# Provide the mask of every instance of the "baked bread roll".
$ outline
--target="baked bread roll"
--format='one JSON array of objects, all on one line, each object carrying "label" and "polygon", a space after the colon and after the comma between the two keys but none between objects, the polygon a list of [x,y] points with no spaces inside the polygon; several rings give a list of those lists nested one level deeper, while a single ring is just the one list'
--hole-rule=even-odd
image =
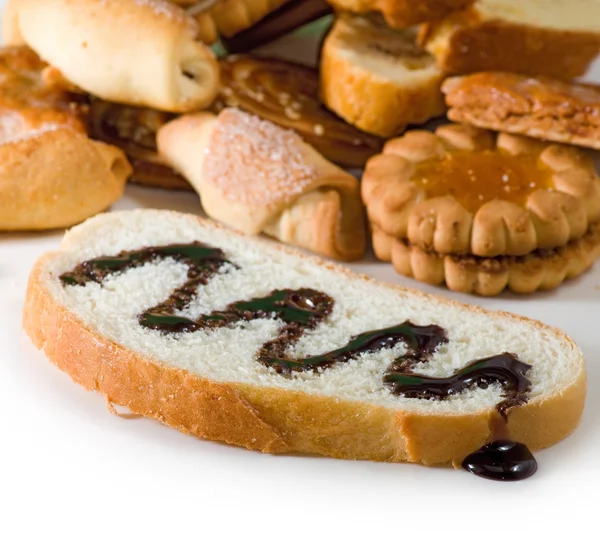
[{"label": "baked bread roll", "polygon": [[[163,211],[143,210],[98,216],[68,232],[58,251],[42,256],[31,272],[24,309],[24,328],[37,347],[42,348],[49,359],[85,388],[105,395],[110,405],[117,404],[190,434],[268,453],[301,452],[347,459],[460,465],[469,454],[495,438],[525,443],[532,451],[548,447],[573,432],[583,411],[586,386],[584,360],[578,346],[561,331],[508,313],[489,312],[376,281],[270,243],[238,234],[192,216]],[[511,471],[496,478],[511,478]]]},{"label": "baked bread roll", "polygon": [[233,106],[285,128],[295,130],[304,140],[329,160],[345,168],[363,168],[368,158],[381,151],[383,144],[383,139],[364,132],[350,125],[328,110],[322,105],[318,98],[319,84],[319,72],[315,69],[291,62],[270,58],[264,58],[245,55],[229,56],[220,62],[222,85],[220,95],[212,109],[219,111],[226,106]]},{"label": "baked bread roll", "polygon": [[444,114],[445,107],[440,87],[444,76],[442,72],[435,64],[435,59],[416,45],[416,34],[414,30],[395,31],[388,28],[379,17],[364,17],[342,14],[336,20],[323,45],[321,60],[321,97],[325,105],[349,123],[365,131],[384,137],[388,137],[400,133],[410,124],[421,124],[432,118]]},{"label": "baked bread roll", "polygon": [[90,141],[86,134],[87,110],[86,99],[45,84],[43,73],[46,66],[34,52],[24,47],[0,47],[0,163],[0,230],[36,230],[66,227],[77,223],[105,209],[122,196],[126,180],[131,170],[122,152],[118,149],[99,142]]},{"label": "baked bread roll", "polygon": [[292,131],[285,130],[271,123],[232,108],[223,110],[218,116],[205,113],[182,117],[160,128],[157,138],[159,151],[174,168],[187,178],[199,194],[206,213],[213,218],[247,234],[265,233],[285,243],[292,244],[335,259],[350,260],[360,258],[365,252],[365,222],[358,181],[351,175],[329,162]]},{"label": "baked bread roll", "polygon": [[421,42],[427,50],[436,56],[439,67],[449,73],[460,74],[484,71],[508,71],[534,76],[542,75],[565,80],[570,80],[583,75],[600,51],[600,4],[595,0],[579,0],[575,3],[553,0],[530,1],[516,0],[478,0],[471,8],[451,14],[444,20],[428,24],[422,28]]},{"label": "baked bread roll", "polygon": [[11,0],[4,23],[4,39],[9,44],[26,44],[38,53],[40,57],[59,70],[67,80],[89,93],[106,100],[175,112],[182,112],[208,106],[219,91],[218,65],[211,50],[203,44],[196,41],[197,27],[195,21],[180,8],[162,0],[44,0]]},{"label": "baked bread roll", "polygon": [[0,230],[42,230],[69,227],[105,210],[122,196],[127,178],[131,172],[131,168],[121,150],[108,145],[90,140],[86,136],[69,127],[55,126],[32,131],[21,137],[0,140]]},{"label": "baked bread roll", "polygon": [[388,25],[393,28],[407,28],[417,24],[441,19],[454,11],[464,9],[476,0],[352,0],[328,0],[329,3],[337,9],[363,14],[373,11],[378,11],[382,13]]},{"label": "baked bread roll", "polygon": [[448,78],[442,87],[449,108],[448,117],[454,121],[492,130],[524,135],[538,139],[600,149],[600,86],[573,84],[544,77],[534,77],[504,72],[484,72],[471,75]]}]

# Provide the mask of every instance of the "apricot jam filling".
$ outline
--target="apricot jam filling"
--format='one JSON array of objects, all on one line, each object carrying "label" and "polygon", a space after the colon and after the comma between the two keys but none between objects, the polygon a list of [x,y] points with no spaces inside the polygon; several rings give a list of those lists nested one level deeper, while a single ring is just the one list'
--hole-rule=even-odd
[{"label": "apricot jam filling", "polygon": [[485,150],[476,152],[468,151],[448,152],[443,159],[426,161],[417,165],[412,180],[425,192],[426,198],[441,197],[451,195],[467,210],[474,213],[487,202],[498,199],[512,202],[520,206],[524,206],[529,195],[537,190],[554,188],[552,170],[541,162],[535,155],[520,155],[516,156],[496,150]]}]

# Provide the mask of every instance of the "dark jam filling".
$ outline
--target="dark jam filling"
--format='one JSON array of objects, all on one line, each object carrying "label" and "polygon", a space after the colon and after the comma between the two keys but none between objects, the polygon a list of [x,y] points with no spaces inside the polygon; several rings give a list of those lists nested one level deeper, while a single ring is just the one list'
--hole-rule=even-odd
[{"label": "dark jam filling", "polygon": [[[193,319],[177,314],[191,304],[200,286],[205,285],[224,267],[239,268],[225,258],[223,251],[199,242],[187,244],[176,244],[122,252],[116,256],[104,256],[83,262],[73,270],[60,276],[63,285],[84,285],[91,282],[101,283],[109,276],[155,261],[170,258],[186,264],[188,268],[187,281],[173,292],[166,301],[151,308],[140,314],[139,321],[142,326],[165,333],[183,333],[227,327],[258,319],[274,319],[283,324],[277,336],[263,344],[255,356],[259,362],[281,374],[308,371],[320,371],[338,364],[357,359],[362,355],[396,347],[402,343],[406,348],[405,353],[395,359],[386,372],[383,381],[393,394],[406,397],[442,400],[466,390],[497,385],[501,386],[504,397],[496,408],[506,422],[508,409],[526,403],[531,384],[527,377],[531,366],[519,361],[515,354],[505,353],[472,362],[448,377],[442,378],[420,375],[410,372],[416,364],[428,362],[440,346],[449,342],[445,330],[437,325],[419,326],[407,321],[397,325],[353,336],[345,346],[320,355],[308,355],[301,358],[290,356],[287,351],[307,332],[314,329],[329,317],[334,308],[334,299],[325,293],[309,288],[275,290],[266,296],[235,302],[223,309]],[[496,474],[487,468],[496,461],[512,457],[527,459],[522,449],[505,450],[497,455],[498,446],[490,444],[465,459],[471,472],[491,478]],[[502,466],[502,480],[513,480],[532,475],[531,463]]]}]

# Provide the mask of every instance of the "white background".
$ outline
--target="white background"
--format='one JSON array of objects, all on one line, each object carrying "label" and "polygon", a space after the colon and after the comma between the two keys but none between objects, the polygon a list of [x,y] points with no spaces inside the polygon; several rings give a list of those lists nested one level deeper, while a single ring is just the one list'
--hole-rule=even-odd
[{"label": "white background", "polygon": [[[577,432],[558,445],[537,454],[539,471],[533,478],[519,483],[498,483],[477,478],[463,471],[398,464],[342,461],[303,456],[271,456],[188,437],[148,419],[121,419],[110,414],[101,395],[86,392],[48,362],[21,331],[21,313],[28,272],[38,255],[57,246],[62,233],[0,234],[0,536],[37,535],[242,535],[325,535],[385,533],[391,535],[538,535],[580,531],[587,526],[586,534],[598,535],[598,485],[600,473],[600,266],[557,290],[523,298],[507,294],[495,299],[474,298],[420,285],[396,275],[389,266],[372,261],[355,264],[354,269],[382,279],[440,293],[475,304],[533,317],[565,330],[581,345],[588,360],[589,392],[583,420]],[[126,196],[114,208],[155,207],[201,213],[196,195],[129,187]]]}]

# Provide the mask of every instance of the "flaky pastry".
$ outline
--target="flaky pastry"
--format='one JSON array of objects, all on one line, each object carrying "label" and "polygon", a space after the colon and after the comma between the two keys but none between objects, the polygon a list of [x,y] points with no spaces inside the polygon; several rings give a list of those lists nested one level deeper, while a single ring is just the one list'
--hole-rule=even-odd
[{"label": "flaky pastry", "polygon": [[193,110],[209,105],[218,92],[219,80],[218,64],[210,48],[197,41],[198,27],[196,21],[179,7],[162,0],[14,0],[10,0],[3,22],[4,41],[9,44],[27,44],[43,59],[60,71],[66,80],[89,93],[106,100],[176,112]]},{"label": "flaky pastry", "polygon": [[545,143],[509,134],[498,135],[472,127],[459,125],[447,125],[438,128],[435,134],[427,131],[412,131],[387,143],[382,154],[372,158],[367,165],[362,182],[362,193],[370,221],[386,234],[399,239],[407,239],[412,245],[443,254],[470,254],[486,257],[505,255],[521,256],[536,250],[559,247],[583,236],[591,224],[600,220],[600,183],[590,156],[577,148]]},{"label": "flaky pastry", "polygon": [[178,118],[160,129],[157,138],[159,151],[171,165],[185,176],[200,195],[203,207],[209,216],[234,228],[249,234],[265,233],[280,240],[336,259],[349,260],[361,257],[365,250],[366,236],[365,222],[358,181],[348,173],[329,162],[295,133],[233,108],[227,108],[218,115],[203,113]]}]

